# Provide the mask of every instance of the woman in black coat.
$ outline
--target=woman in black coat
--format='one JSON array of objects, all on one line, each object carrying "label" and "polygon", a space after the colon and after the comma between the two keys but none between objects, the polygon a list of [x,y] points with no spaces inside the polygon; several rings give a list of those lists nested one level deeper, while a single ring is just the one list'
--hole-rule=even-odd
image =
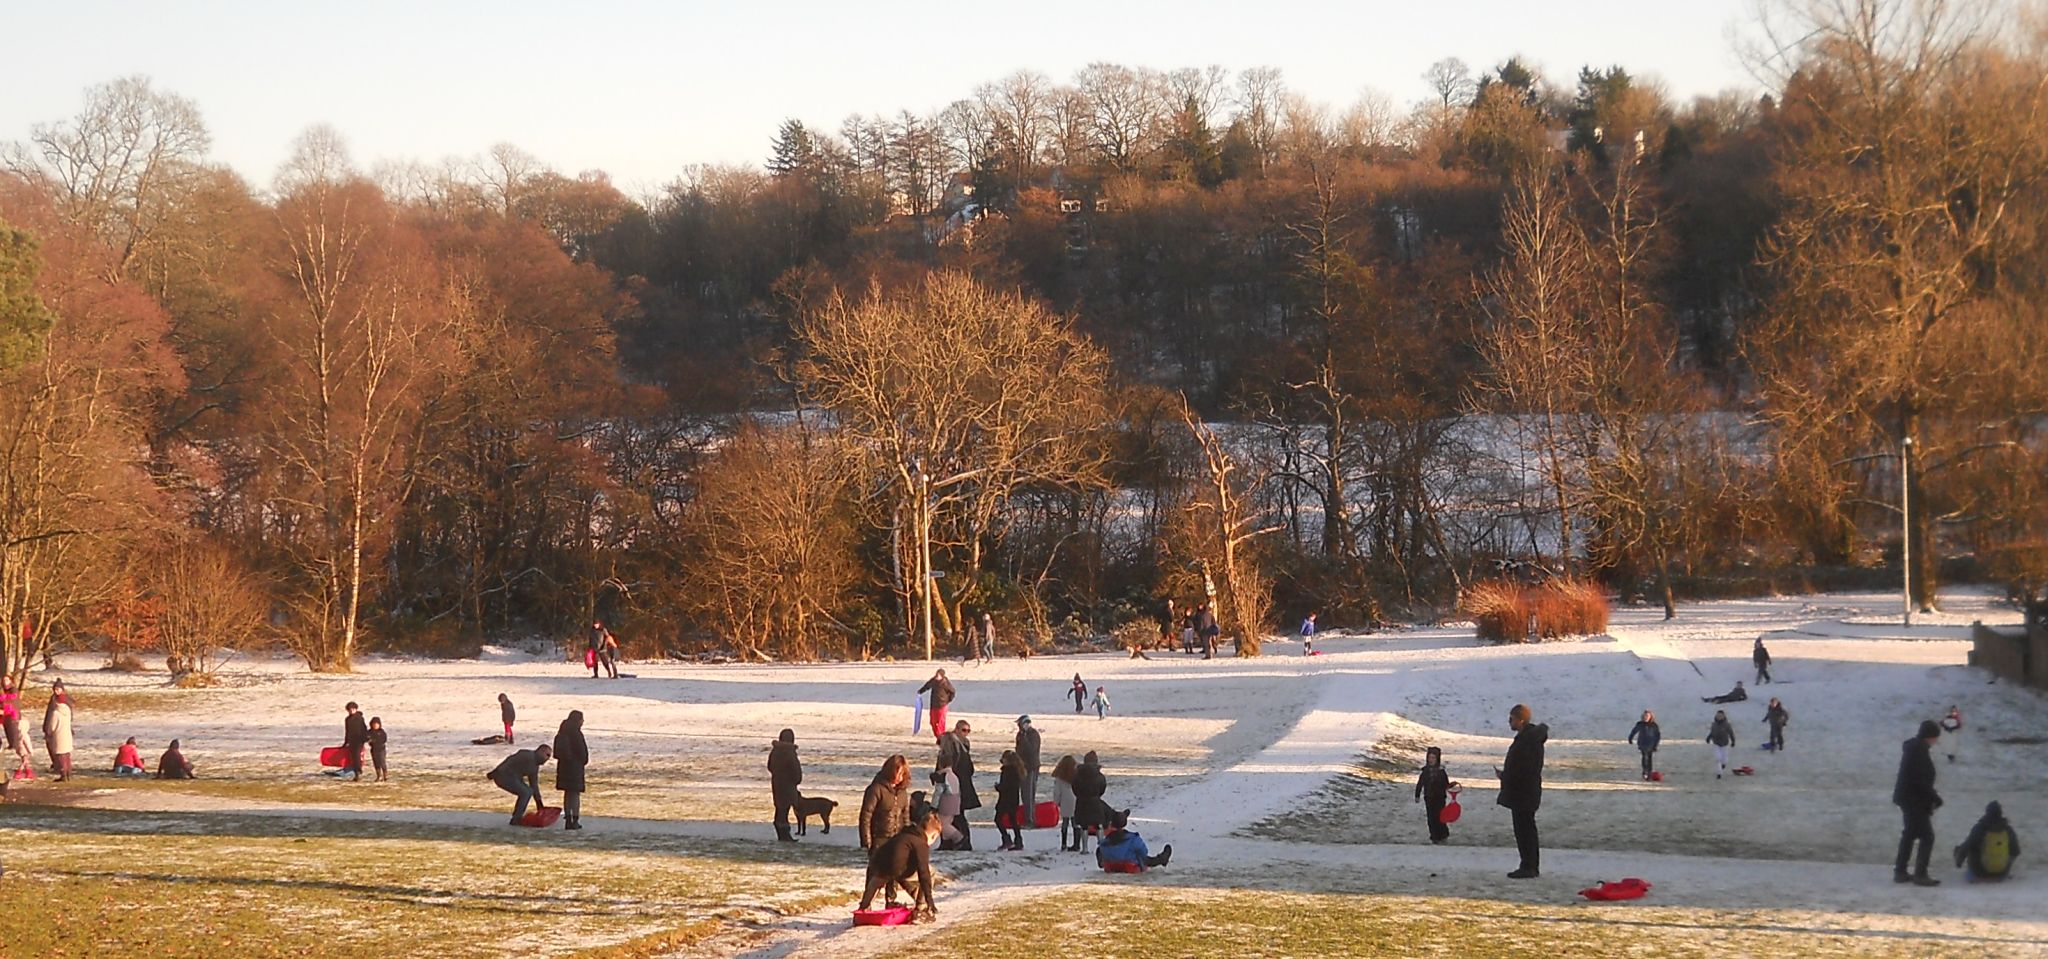
[{"label": "woman in black coat", "polygon": [[1109,823],[1109,806],[1102,800],[1106,790],[1106,778],[1095,752],[1091,751],[1084,756],[1082,763],[1075,772],[1072,787],[1076,797],[1074,818],[1075,834],[1075,851],[1086,852],[1086,838],[1090,829],[1106,828]]},{"label": "woman in black coat", "polygon": [[587,744],[582,730],[584,717],[580,710],[571,712],[561,724],[554,741],[554,754],[557,764],[556,786],[563,792],[563,819],[565,830],[580,830],[580,795],[586,788],[586,769],[589,759]]}]

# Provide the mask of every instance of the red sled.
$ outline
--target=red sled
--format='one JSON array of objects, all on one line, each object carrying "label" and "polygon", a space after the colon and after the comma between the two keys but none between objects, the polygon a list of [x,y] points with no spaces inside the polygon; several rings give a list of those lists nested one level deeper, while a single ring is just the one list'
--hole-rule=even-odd
[{"label": "red sled", "polygon": [[1630,877],[1614,882],[1600,882],[1594,887],[1580,890],[1579,894],[1589,900],[1602,901],[1612,901],[1642,898],[1650,888],[1652,884],[1640,878]]},{"label": "red sled", "polygon": [[1449,790],[1449,802],[1439,811],[1438,818],[1440,823],[1447,825],[1457,822],[1463,813],[1458,797],[1462,790]]},{"label": "red sled", "polygon": [[347,765],[349,760],[349,750],[343,746],[323,747],[319,753],[320,763],[323,767],[341,768]]},{"label": "red sled", "polygon": [[537,808],[528,812],[520,821],[520,825],[528,827],[545,828],[553,825],[559,820],[562,813],[560,807]]},{"label": "red sled", "polygon": [[1749,776],[1753,775],[1755,771],[1752,767],[1746,766],[1740,766],[1731,770],[1732,774],[1739,776]]},{"label": "red sled", "polygon": [[585,668],[595,668],[597,661],[597,653],[595,649],[586,649],[586,653],[584,659]]},{"label": "red sled", "polygon": [[1056,802],[1046,801],[1037,804],[1034,808],[1033,820],[1035,828],[1047,829],[1057,827],[1059,820],[1059,809]]},{"label": "red sled", "polygon": [[1664,779],[1664,774],[1660,771],[1654,771],[1649,774],[1649,780],[1655,782],[1662,782]]},{"label": "red sled", "polygon": [[908,924],[913,917],[913,910],[905,905],[890,908],[853,911],[853,925],[858,926],[894,926]]},{"label": "red sled", "polygon": [[1103,871],[1112,873],[1135,874],[1143,872],[1143,868],[1138,862],[1118,860],[1105,860],[1102,865]]}]

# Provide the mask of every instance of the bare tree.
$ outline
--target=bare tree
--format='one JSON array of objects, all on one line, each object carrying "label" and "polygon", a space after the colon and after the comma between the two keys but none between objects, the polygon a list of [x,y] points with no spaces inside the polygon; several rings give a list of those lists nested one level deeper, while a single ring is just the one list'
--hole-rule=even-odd
[{"label": "bare tree", "polygon": [[111,246],[110,277],[119,279],[175,209],[209,148],[210,137],[195,105],[188,99],[154,89],[148,77],[130,76],[89,88],[84,109],[68,121],[33,125],[28,142],[9,145],[5,152],[6,167],[57,198],[65,215]]},{"label": "bare tree", "polygon": [[1277,157],[1286,101],[1284,82],[1279,68],[1262,66],[1248,69],[1239,73],[1236,97],[1236,120],[1256,151],[1262,170]]},{"label": "bare tree", "polygon": [[1470,102],[1476,90],[1477,86],[1469,66],[1459,58],[1449,57],[1433,62],[1421,77],[1438,100],[1441,109],[1447,112],[1456,107]]},{"label": "bare tree", "polygon": [[934,652],[934,619],[940,605],[932,549],[939,534],[949,527],[961,562],[958,577],[971,584],[979,572],[994,519],[1015,490],[1026,484],[1085,484],[1097,482],[1103,456],[1096,437],[1104,422],[1105,356],[1067,323],[1021,295],[988,290],[963,274],[937,272],[911,290],[889,295],[875,289],[858,302],[838,298],[798,324],[806,354],[797,371],[805,392],[836,413],[850,446],[866,454],[887,488],[902,564],[897,578],[908,598],[928,657]]},{"label": "bare tree", "polygon": [[230,655],[257,646],[267,629],[271,600],[232,554],[218,545],[201,542],[185,542],[151,553],[140,580],[146,589],[161,600],[154,623],[174,681],[183,684],[207,684]]},{"label": "bare tree", "polygon": [[1156,145],[1159,127],[1167,111],[1162,77],[1152,71],[1107,63],[1093,63],[1077,73],[1076,85],[1090,104],[1090,122],[1096,146],[1106,163],[1120,170],[1129,171]]},{"label": "bare tree", "polygon": [[1235,638],[1238,657],[1258,656],[1271,613],[1271,585],[1254,549],[1256,539],[1282,529],[1278,524],[1265,524],[1250,503],[1251,492],[1263,484],[1257,479],[1240,474],[1240,463],[1213,429],[1201,421],[1183,399],[1180,418],[1198,444],[1204,469],[1192,495],[1184,505],[1181,551],[1186,552],[1201,566],[1220,629]]}]

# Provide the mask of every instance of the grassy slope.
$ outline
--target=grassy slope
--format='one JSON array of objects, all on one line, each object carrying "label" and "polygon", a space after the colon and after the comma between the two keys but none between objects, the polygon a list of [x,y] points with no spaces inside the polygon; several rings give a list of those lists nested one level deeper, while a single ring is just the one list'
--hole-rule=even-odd
[{"label": "grassy slope", "polygon": [[726,927],[729,922],[802,912],[850,899],[860,875],[831,850],[704,842],[672,838],[402,827],[379,823],[207,815],[120,814],[12,806],[0,829],[0,848],[10,849],[0,903],[0,956],[292,957],[405,954],[451,959],[505,955],[567,955],[595,947],[597,956],[658,955]]}]

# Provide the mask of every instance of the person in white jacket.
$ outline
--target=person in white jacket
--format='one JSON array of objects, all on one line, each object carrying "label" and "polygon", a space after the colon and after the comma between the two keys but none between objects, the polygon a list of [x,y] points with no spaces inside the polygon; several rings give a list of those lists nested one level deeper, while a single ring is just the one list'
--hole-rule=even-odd
[{"label": "person in white jacket", "polygon": [[68,781],[71,775],[73,743],[72,723],[74,718],[68,693],[60,681],[54,684],[51,699],[46,709],[44,724],[46,747],[59,782]]},{"label": "person in white jacket", "polygon": [[950,768],[942,767],[930,774],[933,787],[932,804],[942,823],[940,849],[958,849],[966,837],[956,825],[956,821],[961,821],[961,807],[960,784],[957,776]]}]

